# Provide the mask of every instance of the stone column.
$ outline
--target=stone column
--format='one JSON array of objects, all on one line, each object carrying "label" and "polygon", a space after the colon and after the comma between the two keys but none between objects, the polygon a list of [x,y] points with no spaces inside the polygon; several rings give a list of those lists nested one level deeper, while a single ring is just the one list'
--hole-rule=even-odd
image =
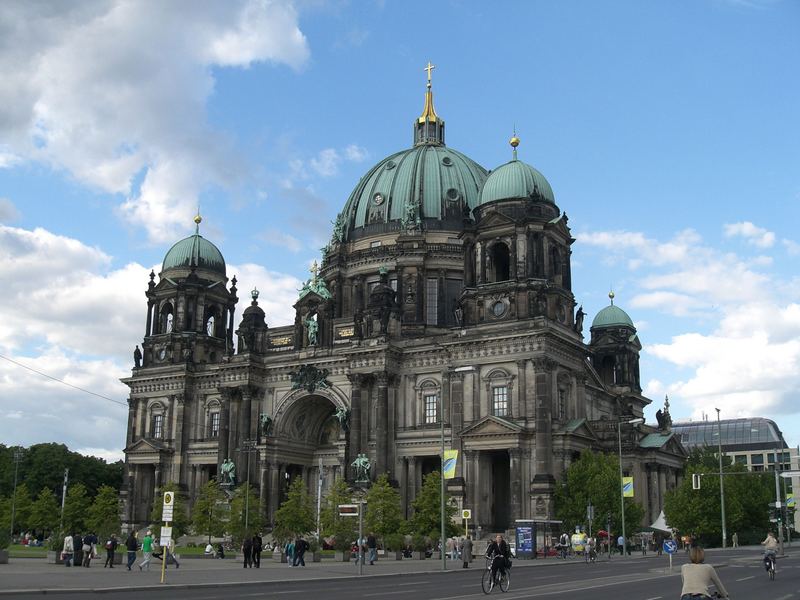
[{"label": "stone column", "polygon": [[545,503],[549,503],[555,484],[555,479],[553,475],[552,458],[553,451],[551,414],[552,406],[552,373],[556,366],[555,362],[546,358],[536,358],[534,362],[534,375],[536,415],[535,422],[535,441],[536,445],[535,464],[535,472],[531,491],[542,499]]},{"label": "stone column", "polygon": [[465,507],[473,510],[473,521],[472,525],[474,525],[474,520],[477,516],[476,511],[478,496],[478,481],[477,464],[478,452],[474,450],[464,450],[465,462],[465,479],[468,505]]},{"label": "stone column", "polygon": [[516,361],[517,369],[517,382],[518,384],[516,398],[512,407],[512,416],[516,419],[523,419],[527,420],[527,396],[528,392],[526,366],[527,360]]},{"label": "stone column", "polygon": [[658,503],[657,507],[658,509],[655,515],[654,519],[657,518],[660,512],[663,508],[665,494],[667,490],[667,471],[668,467],[661,465],[658,469]]},{"label": "stone column", "polygon": [[129,447],[135,440],[134,433],[136,426],[136,401],[130,396],[127,400],[128,404],[128,421],[126,441],[126,447]]},{"label": "stone column", "polygon": [[373,472],[371,476],[376,477],[382,473],[389,472],[388,457],[388,374],[384,372],[375,373],[376,391],[376,423],[375,427],[376,441],[376,468]]},{"label": "stone column", "polygon": [[265,515],[267,511],[268,499],[267,495],[268,487],[269,464],[262,461],[259,476],[259,508],[262,515]]},{"label": "stone column", "polygon": [[647,497],[648,501],[647,504],[648,512],[647,517],[651,523],[656,519],[659,513],[659,492],[658,465],[655,463],[648,463],[644,465],[644,469],[647,475],[647,484],[648,492]]},{"label": "stone column", "polygon": [[407,458],[408,464],[407,486],[408,484],[407,502],[405,508],[407,517],[411,517],[411,512],[410,507],[416,498],[417,490],[417,481],[418,477],[417,472],[417,458],[412,456]]},{"label": "stone column", "polygon": [[480,373],[479,369],[472,373],[472,422],[478,421],[481,417],[480,386]]},{"label": "stone column", "polygon": [[146,330],[145,337],[149,337],[151,335],[152,329],[153,305],[153,301],[151,299],[148,303],[146,325]]},{"label": "stone column", "polygon": [[401,506],[405,507],[409,505],[408,496],[409,498],[408,489],[408,462],[405,457],[401,457],[398,461],[399,472],[398,474],[400,498],[401,498]]},{"label": "stone column", "polygon": [[[344,467],[348,468],[355,458],[361,451],[361,388],[364,377],[360,374],[352,374],[348,376],[351,384],[351,399],[350,403],[351,407],[350,421],[349,442],[348,446],[349,450]],[[347,480],[347,472],[343,473]]]},{"label": "stone column", "polygon": [[460,458],[457,462],[457,469],[456,476],[463,477],[465,472],[462,448],[462,441],[459,433],[463,428],[464,424],[463,413],[463,389],[464,373],[453,373],[451,377],[451,391],[450,398],[451,412],[450,416],[451,436],[451,448],[459,451]]},{"label": "stone column", "polygon": [[522,479],[521,458],[522,450],[519,448],[509,448],[510,468],[510,504],[511,522],[522,517]]},{"label": "stone column", "polygon": [[230,388],[220,388],[220,418],[218,440],[217,474],[221,477],[220,465],[228,458],[230,416],[231,406],[234,390]]},{"label": "stone column", "polygon": [[282,483],[280,480],[281,473],[278,463],[274,462],[270,462],[268,465],[270,486],[269,484],[269,502],[267,510],[267,514],[268,522],[274,525],[274,516],[275,512],[279,506],[280,500],[280,486]]},{"label": "stone column", "polygon": [[174,398],[174,418],[175,422],[174,435],[174,445],[175,451],[173,460],[176,471],[173,475],[179,484],[186,484],[187,475],[186,470],[186,458],[184,455],[184,450],[186,442],[187,430],[185,426],[186,416],[186,409],[185,405],[186,397],[185,393],[179,393]]}]

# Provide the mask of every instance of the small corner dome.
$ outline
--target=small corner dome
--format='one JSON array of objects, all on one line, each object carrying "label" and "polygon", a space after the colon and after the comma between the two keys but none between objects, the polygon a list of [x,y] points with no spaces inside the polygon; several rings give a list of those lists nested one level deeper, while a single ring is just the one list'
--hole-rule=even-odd
[{"label": "small corner dome", "polygon": [[514,159],[491,172],[486,180],[482,190],[479,204],[483,205],[494,201],[525,198],[538,199],[555,204],[555,199],[551,186],[542,173],[533,167],[521,161]]},{"label": "small corner dome", "polygon": [[612,304],[604,308],[598,312],[593,321],[591,327],[593,329],[600,328],[626,326],[635,330],[633,322],[627,313],[619,307]]},{"label": "small corner dome", "polygon": [[214,244],[202,237],[199,233],[195,234],[179,241],[172,246],[165,256],[162,266],[162,272],[174,269],[190,269],[191,267],[216,273],[226,277],[226,268],[225,261],[220,251]]}]

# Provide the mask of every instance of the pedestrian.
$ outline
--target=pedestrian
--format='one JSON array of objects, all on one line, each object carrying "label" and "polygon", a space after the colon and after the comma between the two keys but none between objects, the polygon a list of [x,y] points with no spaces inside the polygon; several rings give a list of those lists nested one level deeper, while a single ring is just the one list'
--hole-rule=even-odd
[{"label": "pedestrian", "polygon": [[623,554],[624,556],[625,539],[621,534],[617,539],[617,543],[621,557]]},{"label": "pedestrian", "polygon": [[93,557],[93,547],[95,542],[93,542],[93,533],[87,533],[83,538],[83,546],[82,544],[83,558],[82,564],[85,568],[89,568]]},{"label": "pedestrian", "polygon": [[73,564],[75,566],[81,566],[83,558],[83,552],[82,548],[83,544],[83,539],[77,532],[73,534],[73,549],[74,547]]},{"label": "pedestrian", "polygon": [[260,535],[258,533],[253,536],[252,542],[253,550],[252,549],[253,563],[256,568],[260,568],[261,555],[263,548],[263,541]]},{"label": "pedestrian", "polygon": [[286,543],[284,550],[287,559],[287,563],[289,567],[294,567],[294,558],[295,544],[293,540],[291,540]]},{"label": "pedestrian", "polygon": [[118,543],[115,534],[112,534],[110,538],[105,545],[107,556],[104,566],[105,567],[115,568],[113,566],[115,553]]},{"label": "pedestrian", "polygon": [[368,560],[370,565],[374,565],[374,564],[377,559],[377,543],[374,535],[371,531],[367,537]]},{"label": "pedestrian", "polygon": [[734,532],[732,538],[732,546],[733,548],[737,548],[739,544],[738,543],[738,533],[736,532]]},{"label": "pedestrian", "polygon": [[461,547],[461,556],[463,563],[463,568],[468,568],[472,558],[472,550],[473,544],[470,536],[468,534],[463,541]]},{"label": "pedestrian", "polygon": [[252,538],[250,538],[248,534],[245,534],[241,549],[243,554],[243,568],[252,568],[253,562],[252,553],[253,547]]},{"label": "pedestrian", "polygon": [[138,548],[138,542],[135,531],[131,531],[125,543],[127,551],[127,570],[131,572],[131,568],[135,561]]},{"label": "pedestrian", "polygon": [[225,557],[224,546],[221,542],[217,544],[217,558],[222,559],[226,558]]},{"label": "pedestrian", "polygon": [[451,559],[455,561],[456,560],[458,560],[459,548],[459,542],[458,540],[456,537],[452,538],[452,542]]},{"label": "pedestrian", "polygon": [[175,540],[172,538],[170,538],[164,547],[165,556],[165,560],[167,560],[167,564],[173,563],[176,569],[180,568],[180,564],[175,554]]},{"label": "pedestrian", "polygon": [[62,558],[66,567],[71,567],[74,553],[73,538],[73,534],[68,534],[64,539],[62,551]]},{"label": "pedestrian", "polygon": [[149,530],[147,530],[142,542],[142,548],[143,556],[144,560],[138,565],[141,572],[146,566],[148,572],[152,557],[153,547],[153,543],[152,532]]},{"label": "pedestrian", "polygon": [[298,537],[294,544],[294,566],[301,566],[305,567],[304,555],[309,546],[308,542],[302,537]]},{"label": "pedestrian", "polygon": [[447,555],[451,557],[452,559],[453,551],[453,538],[448,538],[446,544],[446,549]]}]

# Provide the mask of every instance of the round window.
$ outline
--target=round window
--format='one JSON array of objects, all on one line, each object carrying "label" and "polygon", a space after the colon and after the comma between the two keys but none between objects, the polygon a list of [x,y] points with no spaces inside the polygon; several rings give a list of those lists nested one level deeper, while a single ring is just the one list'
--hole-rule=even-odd
[{"label": "round window", "polygon": [[499,300],[492,304],[491,308],[492,314],[496,317],[501,317],[505,313],[506,309],[505,303]]},{"label": "round window", "polygon": [[380,205],[384,202],[384,198],[382,194],[381,193],[378,193],[374,194],[373,199],[374,204],[379,206]]},{"label": "round window", "polygon": [[441,161],[443,165],[447,166],[451,166],[453,165],[453,161],[452,160],[449,156],[444,156]]},{"label": "round window", "polygon": [[393,161],[389,160],[385,165],[385,169],[388,170],[394,169],[396,165]]},{"label": "round window", "polygon": [[454,188],[451,188],[447,190],[446,195],[447,199],[452,202],[457,202],[460,198],[460,194],[458,190]]}]

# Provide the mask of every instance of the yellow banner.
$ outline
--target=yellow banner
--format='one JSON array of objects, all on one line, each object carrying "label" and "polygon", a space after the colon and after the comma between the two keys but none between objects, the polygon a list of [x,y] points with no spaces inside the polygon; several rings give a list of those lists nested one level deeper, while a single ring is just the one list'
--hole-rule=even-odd
[{"label": "yellow banner", "polygon": [[445,479],[450,479],[455,478],[458,453],[458,450],[445,450],[444,455],[444,463],[443,470]]},{"label": "yellow banner", "polygon": [[623,477],[622,486],[623,493],[623,497],[634,497],[634,490],[633,477]]}]

